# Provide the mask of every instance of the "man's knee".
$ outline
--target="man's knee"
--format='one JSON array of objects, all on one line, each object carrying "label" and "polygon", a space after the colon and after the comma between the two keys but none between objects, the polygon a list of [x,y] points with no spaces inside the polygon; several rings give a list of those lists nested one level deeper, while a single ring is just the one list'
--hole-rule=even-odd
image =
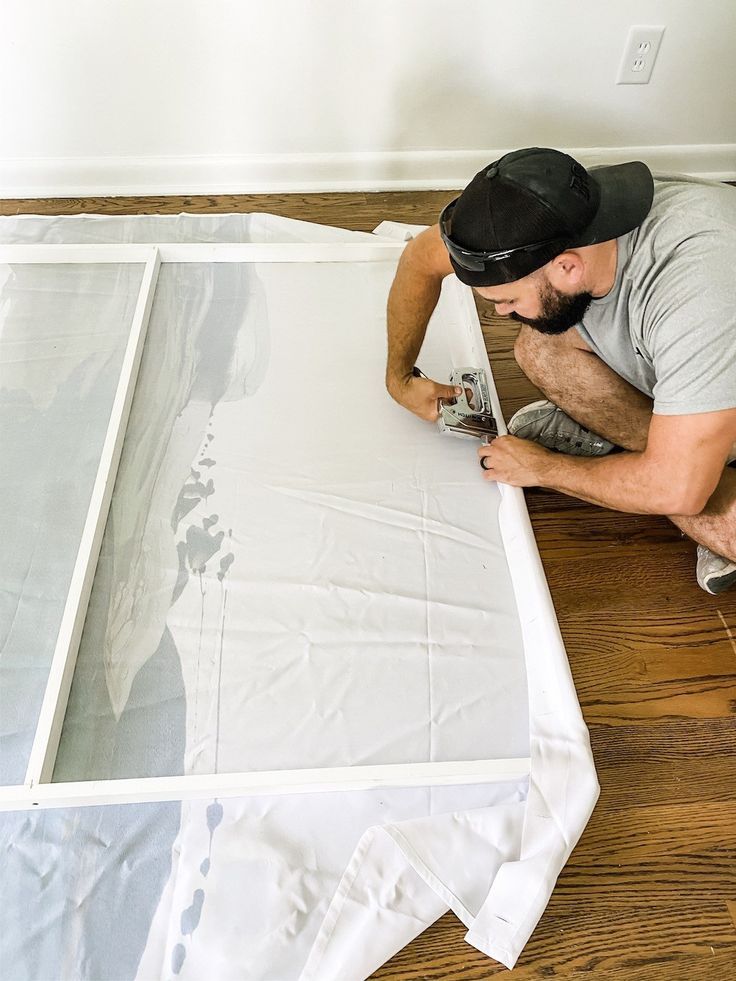
[{"label": "man's knee", "polygon": [[517,363],[524,373],[533,381],[538,382],[549,375],[554,369],[554,355],[556,351],[559,355],[559,345],[555,336],[543,334],[527,325],[523,325],[518,333],[514,346],[514,356]]},{"label": "man's knee", "polygon": [[571,358],[578,358],[588,350],[575,330],[571,329],[560,335],[545,334],[527,325],[522,325],[514,345],[514,354],[516,362],[528,377],[537,384],[546,379],[551,379],[566,371]]},{"label": "man's knee", "polygon": [[514,345],[514,356],[517,363],[522,370],[526,371],[527,367],[532,365],[536,361],[537,351],[537,344],[533,331],[530,327],[523,325],[516,338]]}]

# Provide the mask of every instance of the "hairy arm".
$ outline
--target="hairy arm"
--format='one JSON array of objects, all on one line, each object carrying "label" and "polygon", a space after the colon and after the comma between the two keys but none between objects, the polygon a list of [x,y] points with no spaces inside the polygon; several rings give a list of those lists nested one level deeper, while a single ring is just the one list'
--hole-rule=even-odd
[{"label": "hairy arm", "polygon": [[428,379],[414,378],[412,372],[424,338],[429,320],[439,298],[443,278],[453,272],[447,252],[440,238],[438,226],[434,225],[408,243],[403,253],[389,294],[387,314],[388,352],[386,372],[386,386],[390,395],[399,403],[425,419],[437,419],[437,399],[452,397],[456,392],[451,386],[440,384]]},{"label": "hairy arm", "polygon": [[653,415],[646,449],[642,452],[626,452],[598,458],[581,458],[551,452],[533,443],[513,437],[501,437],[488,447],[480,447],[479,456],[488,458],[486,477],[518,486],[544,486],[598,505],[626,512],[672,515],[694,515],[701,512],[718,484],[728,455],[736,441],[736,408],[715,412],[678,416]]}]

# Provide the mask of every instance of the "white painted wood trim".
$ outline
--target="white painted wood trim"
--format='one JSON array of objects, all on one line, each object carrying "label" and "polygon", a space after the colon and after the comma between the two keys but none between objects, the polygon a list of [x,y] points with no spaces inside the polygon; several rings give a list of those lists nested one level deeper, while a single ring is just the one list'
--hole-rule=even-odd
[{"label": "white painted wood trim", "polygon": [[308,262],[312,263],[337,262],[393,261],[398,259],[406,246],[405,242],[377,241],[373,243],[366,242],[323,244],[281,243],[262,244],[258,243],[226,244],[195,244],[163,243],[157,246],[160,250],[163,262],[197,263],[210,262]]},{"label": "white painted wood trim", "polygon": [[[80,197],[99,195],[138,195],[288,193],[453,189],[464,187],[478,170],[516,147],[482,147],[469,150],[435,149],[410,151],[392,150],[361,152],[252,154],[224,156],[139,156],[0,158],[0,198]],[[585,147],[559,147],[586,165],[642,160],[655,170],[726,180],[736,180],[736,143],[724,144]]]},{"label": "white painted wood trim", "polygon": [[36,244],[32,245],[14,244],[8,245],[0,244],[0,264],[41,264],[104,263],[127,264],[136,263],[147,264],[158,247],[153,245],[98,245]]},{"label": "white painted wood trim", "polygon": [[378,241],[347,243],[238,243],[234,244],[184,243],[161,243],[154,246],[134,245],[68,245],[64,244],[32,245],[0,245],[0,263],[10,264],[27,263],[39,264],[145,262],[151,254],[152,247],[157,250],[163,263],[259,262],[337,262],[390,261],[398,258],[405,247],[405,242]]},{"label": "white painted wood trim", "polygon": [[51,780],[80,641],[126,429],[145,338],[161,258],[156,248],[150,248],[144,271],[109,422],[57,639],[25,779],[28,786]]},{"label": "white painted wood trim", "polygon": [[157,802],[164,801],[369,790],[387,787],[423,787],[469,785],[522,780],[529,774],[530,760],[525,757],[506,759],[348,766],[307,769],[156,777],[74,782],[42,783],[31,787],[23,785],[0,788],[0,811],[112,804]]}]

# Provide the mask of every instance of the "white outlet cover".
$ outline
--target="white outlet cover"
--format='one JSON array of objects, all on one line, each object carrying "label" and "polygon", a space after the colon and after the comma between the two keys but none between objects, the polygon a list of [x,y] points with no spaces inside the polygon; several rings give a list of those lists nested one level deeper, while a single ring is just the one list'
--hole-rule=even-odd
[{"label": "white outlet cover", "polygon": [[665,27],[661,25],[657,26],[646,26],[638,25],[630,28],[615,84],[647,84],[650,80],[661,43]]}]

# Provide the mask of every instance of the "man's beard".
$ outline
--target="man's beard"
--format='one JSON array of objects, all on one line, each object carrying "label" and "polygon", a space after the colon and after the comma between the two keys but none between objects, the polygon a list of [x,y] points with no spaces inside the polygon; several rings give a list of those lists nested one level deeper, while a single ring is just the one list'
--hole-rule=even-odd
[{"label": "man's beard", "polygon": [[593,299],[592,293],[584,292],[574,295],[566,295],[555,288],[546,279],[540,290],[539,297],[541,305],[541,317],[534,319],[526,318],[516,313],[509,314],[512,320],[528,325],[541,333],[554,335],[563,333],[580,322]]}]

